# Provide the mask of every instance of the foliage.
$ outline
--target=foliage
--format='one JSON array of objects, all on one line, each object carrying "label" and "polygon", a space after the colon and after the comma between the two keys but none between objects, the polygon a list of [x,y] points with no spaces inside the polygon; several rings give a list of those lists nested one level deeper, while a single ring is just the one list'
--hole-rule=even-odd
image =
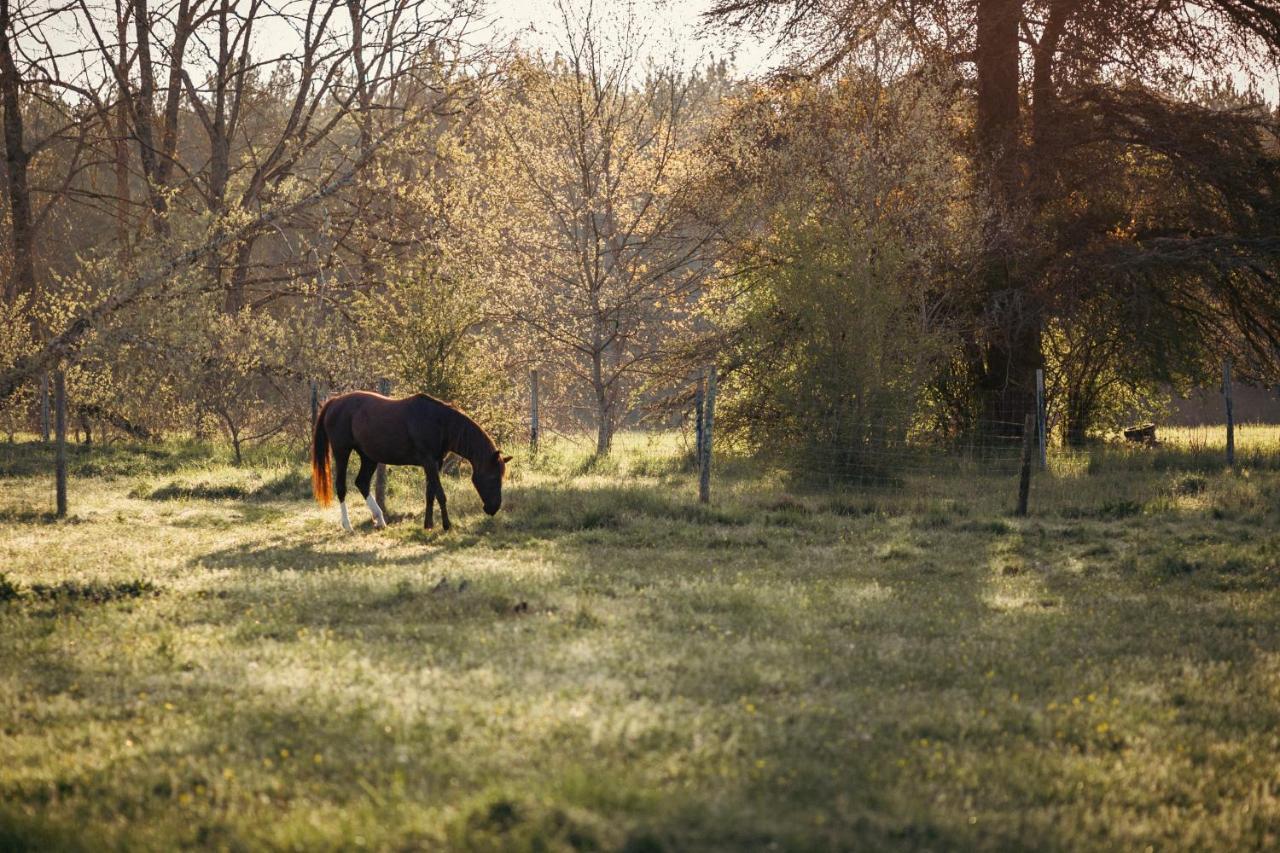
[{"label": "foliage", "polygon": [[[950,110],[943,87],[932,81],[903,81],[887,88],[869,76],[851,75],[832,87],[799,83],[744,101],[726,121],[725,135],[740,144],[716,146],[747,152],[722,171],[720,193],[741,193],[752,215],[736,226],[750,233],[726,261],[726,275],[709,305],[730,346],[722,423],[757,446],[805,451],[838,468],[871,448],[902,443],[914,421],[926,383],[955,343],[943,312],[947,296],[937,283],[964,260],[964,176],[947,141]],[[768,147],[751,144],[767,136],[774,140]]]},{"label": "foliage", "polygon": [[708,110],[713,109],[713,68],[705,76],[668,64],[644,63],[647,56],[634,10],[612,31],[587,14],[575,19],[565,6],[566,32],[556,55],[528,54],[516,59],[492,132],[493,161],[491,215],[499,218],[502,251],[495,256],[497,298],[512,330],[521,335],[530,365],[540,366],[561,398],[550,414],[567,425],[589,424],[596,434],[597,453],[607,454],[615,430],[634,412],[642,386],[688,331],[693,302],[711,267],[710,226],[691,216],[686,198],[696,164],[689,151]]},{"label": "foliage", "polygon": [[[968,237],[982,259],[954,294],[951,312],[964,337],[942,395],[971,409],[966,418],[1020,423],[1034,404],[1034,372],[1045,365],[1045,335],[1066,325],[1083,330],[1072,314],[1082,301],[1103,312],[1109,287],[1139,299],[1161,332],[1174,326],[1190,350],[1238,350],[1256,378],[1273,381],[1280,368],[1280,311],[1275,284],[1280,247],[1272,238],[1280,208],[1280,176],[1274,106],[1266,104],[1257,86],[1269,84],[1280,47],[1280,22],[1270,4],[1221,0],[1192,4],[1059,0],[952,0],[930,3],[847,0],[818,4],[735,1],[713,3],[707,17],[724,27],[767,33],[789,48],[788,73],[823,80],[837,79],[851,68],[881,70],[885,56],[952,69],[969,117],[960,133],[982,214]],[[1119,368],[1134,385],[1154,379],[1140,367],[1159,359],[1160,343],[1137,321],[1106,328],[1107,347],[1122,333],[1126,355],[1148,353]],[[1076,416],[1075,435],[1115,413],[1094,411],[1086,398],[1064,403]],[[1098,400],[1093,380],[1078,376],[1060,390]],[[1206,92],[1204,81],[1244,81],[1244,92],[1219,83]]]},{"label": "foliage", "polygon": [[[0,302],[0,370],[10,367],[33,347],[29,316],[28,295],[10,302]],[[11,438],[28,420],[27,410],[37,395],[32,383],[28,383],[8,401],[0,405],[0,426]]]}]

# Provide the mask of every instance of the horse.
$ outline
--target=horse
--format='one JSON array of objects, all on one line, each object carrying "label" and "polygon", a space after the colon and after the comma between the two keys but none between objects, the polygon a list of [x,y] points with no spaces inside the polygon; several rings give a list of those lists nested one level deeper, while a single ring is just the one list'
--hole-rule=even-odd
[{"label": "horse", "polygon": [[[341,525],[348,533],[352,530],[345,503],[347,466],[353,449],[359,457],[360,465],[355,481],[371,513],[375,529],[385,528],[387,523],[381,508],[370,494],[370,484],[377,464],[422,466],[426,473],[426,503],[424,529],[433,528],[433,502],[438,500],[444,529],[451,527],[440,477],[441,464],[449,451],[470,461],[473,483],[489,516],[498,513],[506,464],[512,457],[503,455],[488,434],[472,419],[452,405],[423,394],[396,399],[369,392],[357,391],[330,398],[322,407],[315,421],[311,454],[313,493],[320,506],[330,506],[335,490],[341,509]],[[332,473],[329,464],[330,451],[333,461]]]}]

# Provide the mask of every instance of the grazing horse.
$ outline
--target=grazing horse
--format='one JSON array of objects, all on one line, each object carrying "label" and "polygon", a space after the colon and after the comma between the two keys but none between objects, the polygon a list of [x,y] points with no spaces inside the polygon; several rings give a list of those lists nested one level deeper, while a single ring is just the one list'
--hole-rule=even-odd
[{"label": "grazing horse", "polygon": [[[505,464],[511,457],[503,455],[482,428],[457,408],[422,393],[397,400],[368,392],[352,392],[329,399],[319,412],[314,428],[312,451],[313,494],[322,506],[330,506],[335,489],[341,509],[341,524],[345,530],[352,531],[345,502],[347,465],[353,449],[359,457],[360,465],[355,481],[373,517],[375,529],[386,527],[386,520],[369,487],[377,464],[422,466],[426,473],[426,503],[424,528],[432,528],[433,501],[438,499],[444,530],[451,529],[439,469],[448,451],[467,459],[472,467],[472,482],[482,500],[485,512],[492,516],[500,510]],[[330,449],[333,457],[332,476],[329,463]]]}]

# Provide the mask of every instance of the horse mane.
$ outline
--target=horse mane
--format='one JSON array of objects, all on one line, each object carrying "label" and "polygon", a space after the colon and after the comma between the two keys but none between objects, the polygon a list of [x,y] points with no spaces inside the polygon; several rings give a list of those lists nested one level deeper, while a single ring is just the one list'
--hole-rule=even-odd
[{"label": "horse mane", "polygon": [[484,429],[462,409],[452,402],[441,400],[425,393],[417,393],[416,396],[441,406],[452,415],[450,429],[455,446],[454,451],[465,458],[475,466],[477,460],[482,460],[497,451],[497,445]]}]

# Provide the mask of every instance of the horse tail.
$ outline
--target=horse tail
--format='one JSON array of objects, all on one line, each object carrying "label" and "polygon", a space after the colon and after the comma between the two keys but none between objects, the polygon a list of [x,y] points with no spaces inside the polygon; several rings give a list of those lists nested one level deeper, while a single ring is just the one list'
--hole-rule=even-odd
[{"label": "horse tail", "polygon": [[320,506],[328,507],[332,503],[333,493],[328,436],[324,424],[324,415],[329,403],[326,403],[317,416],[314,427],[311,460],[313,493]]}]

